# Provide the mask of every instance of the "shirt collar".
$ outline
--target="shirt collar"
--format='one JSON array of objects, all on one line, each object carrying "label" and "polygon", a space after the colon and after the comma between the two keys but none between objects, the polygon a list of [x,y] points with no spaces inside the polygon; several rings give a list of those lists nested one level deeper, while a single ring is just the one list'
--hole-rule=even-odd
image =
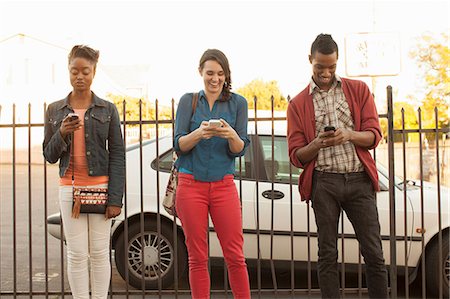
[{"label": "shirt collar", "polygon": [[[311,77],[310,82],[309,95],[313,94],[316,91],[320,91],[320,89],[319,87]],[[342,81],[340,77],[336,74],[335,75],[335,80],[332,85],[332,89],[333,88],[336,86],[340,86]]]},{"label": "shirt collar", "polygon": [[[93,100],[92,105],[91,103],[90,107],[97,106],[103,107],[107,105],[93,92],[92,91],[92,96]],[[71,92],[65,97],[67,98],[64,98],[63,103],[59,109],[62,109],[66,107],[71,107],[69,103],[69,99]]]},{"label": "shirt collar", "polygon": [[[204,90],[200,90],[202,91],[199,91],[199,99],[203,98],[202,97],[206,100],[207,100],[206,95]],[[223,94],[222,92],[219,96],[219,97],[217,101],[221,102],[224,101],[223,98]]]}]

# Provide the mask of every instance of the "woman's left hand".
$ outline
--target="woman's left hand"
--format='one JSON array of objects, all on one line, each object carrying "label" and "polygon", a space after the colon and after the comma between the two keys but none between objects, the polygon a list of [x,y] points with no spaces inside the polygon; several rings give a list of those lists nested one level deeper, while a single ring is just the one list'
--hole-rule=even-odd
[{"label": "woman's left hand", "polygon": [[239,138],[239,137],[237,133],[225,120],[221,119],[220,120],[223,126],[214,129],[215,131],[215,136],[223,138],[228,140],[231,139]]},{"label": "woman's left hand", "polygon": [[119,215],[120,215],[121,211],[121,207],[115,206],[107,206],[105,214],[105,219],[108,219],[113,218]]}]

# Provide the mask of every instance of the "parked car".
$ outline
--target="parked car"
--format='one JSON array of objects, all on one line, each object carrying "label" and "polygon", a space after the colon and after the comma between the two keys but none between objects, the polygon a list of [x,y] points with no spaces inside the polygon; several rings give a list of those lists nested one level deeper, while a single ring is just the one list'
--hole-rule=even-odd
[{"label": "parked car", "polygon": [[[293,242],[295,264],[307,263],[309,254],[313,267],[317,261],[317,233],[312,207],[300,201],[297,186],[301,170],[290,165],[288,155],[285,123],[276,123],[273,136],[270,128],[259,126],[257,132],[254,127],[249,129],[250,146],[242,158],[236,160],[236,170],[235,181],[242,199],[244,241],[244,250],[247,261],[251,263],[257,259],[270,260],[271,254],[276,264],[291,261],[291,237]],[[142,289],[142,277],[145,277],[145,289],[158,288],[158,275],[160,275],[163,289],[173,285],[176,271],[180,277],[187,272],[187,256],[183,232],[178,219],[174,222],[174,217],[166,213],[161,204],[172,163],[172,137],[165,137],[143,142],[142,147],[135,145],[129,146],[126,153],[127,181],[124,211],[112,226],[112,245],[115,251],[115,264],[123,278],[127,268],[130,285]],[[444,295],[448,297],[450,274],[449,229],[449,190],[441,186],[442,255],[439,259],[438,234],[439,228],[436,184],[424,183],[422,187],[416,182],[408,181],[406,185],[399,178],[395,178],[396,236],[396,263],[400,268],[397,273],[403,273],[406,265],[412,282],[421,266],[421,261],[425,256],[427,285],[432,290],[438,290],[439,276],[443,278]],[[378,165],[381,191],[376,194],[386,265],[390,265],[390,248],[389,181],[388,171],[382,165]],[[339,240],[339,249],[344,244],[344,250],[340,250],[339,261],[346,264],[346,271],[356,267],[349,266],[359,264],[359,246],[348,218],[344,217],[343,234],[345,238]],[[210,220],[210,254],[212,261],[223,258],[221,249]],[[60,218],[58,213],[48,218],[49,232],[60,239]],[[421,190],[423,190],[423,225],[421,216]],[[422,251],[422,230],[425,252]],[[442,267],[442,272],[438,273],[439,263]],[[175,272],[175,255],[178,267]],[[407,263],[404,257],[407,251]]]}]

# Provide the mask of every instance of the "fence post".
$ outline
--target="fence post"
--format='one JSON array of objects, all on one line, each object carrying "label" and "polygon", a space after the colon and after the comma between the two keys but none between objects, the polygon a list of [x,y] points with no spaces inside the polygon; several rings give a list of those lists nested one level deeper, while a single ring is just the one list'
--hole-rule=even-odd
[{"label": "fence post", "polygon": [[393,107],[392,90],[392,86],[388,85],[387,90],[388,126],[388,158],[389,178],[389,199],[390,203],[389,207],[390,221],[390,265],[389,269],[390,273],[390,278],[391,298],[397,298],[397,273],[396,250],[396,226],[395,213],[396,209],[395,200],[395,188],[394,175],[395,171],[394,164],[394,146]]}]

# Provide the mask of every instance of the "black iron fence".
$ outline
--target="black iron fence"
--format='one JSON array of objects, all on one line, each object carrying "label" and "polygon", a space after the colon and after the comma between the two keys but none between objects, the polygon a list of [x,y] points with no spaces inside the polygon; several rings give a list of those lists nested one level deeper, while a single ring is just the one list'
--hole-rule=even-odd
[{"label": "black iron fence", "polygon": [[[391,298],[404,297],[448,297],[450,273],[449,236],[448,145],[449,128],[438,128],[438,113],[435,109],[435,128],[422,128],[421,111],[418,109],[419,129],[410,129],[404,127],[393,129],[392,91],[388,86],[388,113],[379,116],[388,122],[387,142],[379,146],[373,154],[378,163],[381,191],[377,195],[383,245],[389,273]],[[310,296],[319,294],[315,270],[317,259],[317,232],[310,204],[300,202],[296,183],[300,171],[289,163],[285,133],[285,115],[278,115],[273,109],[265,115],[255,108],[249,121],[251,144],[245,155],[236,161],[236,181],[241,199],[244,228],[245,251],[250,274],[252,297],[289,297]],[[124,138],[136,138],[136,142],[127,146],[127,176],[123,212],[113,224],[111,255],[112,273],[109,297],[120,295],[156,295],[160,297],[182,297],[189,294],[187,279],[187,257],[183,233],[178,219],[165,213],[160,204],[172,161],[171,148],[173,135],[174,104],[172,100],[172,119],[158,119],[159,104],[156,100],[156,120],[143,120],[141,105],[138,120],[126,120],[127,103],[123,103],[122,115]],[[43,158],[38,163],[33,156],[33,140],[43,140],[43,123],[32,123],[31,111],[38,108],[29,105],[27,123],[16,123],[17,112],[13,105],[11,123],[0,124],[2,144],[8,142],[12,145],[1,150],[0,217],[0,294],[12,296],[33,296],[70,295],[65,266],[65,249],[62,226],[58,212],[58,166],[46,164]],[[364,279],[364,265],[353,229],[343,213],[340,221],[339,256],[342,295],[364,298],[367,290]],[[211,225],[209,238],[210,268],[213,293],[232,297],[228,284],[227,271],[214,230]],[[27,146],[18,152],[16,145],[24,142],[25,137]],[[416,135],[417,142],[408,142],[407,136]],[[394,143],[394,136],[400,136],[401,142]]]}]

